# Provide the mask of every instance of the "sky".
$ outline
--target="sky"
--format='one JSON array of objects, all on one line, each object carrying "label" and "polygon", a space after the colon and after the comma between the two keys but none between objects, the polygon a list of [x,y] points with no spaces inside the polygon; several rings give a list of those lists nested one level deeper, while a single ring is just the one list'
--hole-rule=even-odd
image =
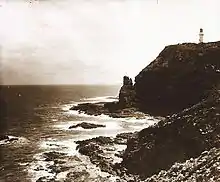
[{"label": "sky", "polygon": [[122,76],[127,75],[133,78],[146,66],[153,61],[166,45],[188,42],[198,42],[198,36],[200,27],[204,29],[204,42],[220,41],[220,21],[216,19],[220,16],[220,11],[216,9],[220,6],[220,0],[157,0],[138,0],[26,0],[0,0],[0,74],[1,84],[118,84],[122,82]]}]

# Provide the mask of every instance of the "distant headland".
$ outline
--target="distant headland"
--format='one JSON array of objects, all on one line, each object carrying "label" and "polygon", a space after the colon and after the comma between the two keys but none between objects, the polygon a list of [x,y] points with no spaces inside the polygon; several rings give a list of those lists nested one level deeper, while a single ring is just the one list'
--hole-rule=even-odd
[{"label": "distant headland", "polygon": [[[220,178],[219,164],[220,152],[220,71],[220,41],[217,42],[201,43],[186,43],[166,46],[153,62],[144,68],[135,78],[134,84],[129,76],[124,76],[123,83],[119,93],[119,101],[111,103],[83,104],[70,108],[74,110],[79,110],[92,115],[107,114],[113,117],[130,117],[143,118],[145,114],[166,117],[157,124],[132,135],[130,134],[128,139],[126,151],[122,154],[123,162],[113,166],[111,171],[116,171],[118,175],[126,180],[130,179],[134,180],[141,179],[146,181],[161,181],[165,179],[169,181],[184,181],[201,180],[210,181],[212,178],[215,181]],[[190,159],[190,163],[186,161]],[[198,161],[203,160],[203,162]]]}]

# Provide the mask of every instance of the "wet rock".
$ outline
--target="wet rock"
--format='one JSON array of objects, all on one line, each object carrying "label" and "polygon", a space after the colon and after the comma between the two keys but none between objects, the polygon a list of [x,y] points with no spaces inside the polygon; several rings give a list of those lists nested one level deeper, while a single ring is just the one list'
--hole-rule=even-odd
[{"label": "wet rock", "polygon": [[100,137],[96,137],[91,139],[81,141],[77,141],[76,144],[80,144],[76,147],[78,148],[82,145],[87,145],[93,143],[100,145],[112,145],[114,141],[113,138],[109,137],[99,136]]},{"label": "wet rock", "polygon": [[76,143],[80,145],[76,146],[80,153],[89,157],[91,162],[99,167],[102,171],[107,172],[114,175],[117,173],[113,170],[114,166],[113,160],[112,158],[107,156],[106,154],[109,152],[113,152],[114,154],[114,144],[123,143],[125,143],[125,141],[121,142],[122,140],[126,140],[126,138],[128,138],[133,134],[129,133],[125,133],[120,135],[119,135],[115,138],[108,137],[104,137],[102,136],[86,140],[82,141],[77,141]]},{"label": "wet rock", "polygon": [[13,138],[8,138],[10,139],[6,140],[10,142],[17,141],[20,139],[18,137],[11,137]]},{"label": "wet rock", "polygon": [[115,138],[114,139],[114,143],[119,144],[127,144],[127,140],[132,138],[133,137],[138,133],[136,132],[133,133],[131,132],[127,133],[123,133],[117,134]]},{"label": "wet rock", "polygon": [[117,151],[119,152],[115,153],[115,157],[116,156],[120,158],[124,158],[123,157],[125,150],[121,150],[123,151]]},{"label": "wet rock", "polygon": [[3,140],[6,142],[12,142],[17,141],[20,139],[17,137],[10,137],[6,135],[0,135],[0,141]]},{"label": "wet rock", "polygon": [[41,177],[35,182],[59,182],[57,181],[52,177],[47,176],[45,177]]},{"label": "wet rock", "polygon": [[72,110],[78,110],[82,112],[82,111],[86,113],[86,114],[93,115],[100,115],[100,114],[108,112],[109,111],[105,108],[103,103],[82,103],[84,104],[80,104],[76,106],[74,106],[71,108],[69,109]]},{"label": "wet rock", "polygon": [[5,135],[0,135],[0,141],[3,140],[8,140],[9,138],[9,136]]},{"label": "wet rock", "polygon": [[76,106],[71,107],[70,110],[77,110],[80,112],[87,113],[85,114],[91,115],[95,115],[95,116],[103,114],[108,115],[111,117],[115,118],[119,118],[134,117],[138,119],[140,119],[145,118],[145,114],[139,111],[137,108],[133,107],[121,107],[119,103],[119,102],[106,103],[100,102],[102,103],[86,103],[80,104]]},{"label": "wet rock", "polygon": [[[85,141],[80,141],[80,143],[77,147],[78,150],[79,148],[79,152],[84,155],[89,156],[91,162],[96,165],[100,167],[102,171],[108,172],[111,173],[112,171],[112,165],[110,161],[105,155],[105,154],[101,148],[101,146],[106,145],[108,145],[107,141],[109,141],[109,144],[112,144],[112,140],[109,138],[107,136],[105,140],[104,137],[101,137],[101,140],[99,137],[98,141],[97,139],[93,140],[88,140],[84,142]],[[97,141],[98,142],[96,144],[95,141]]]},{"label": "wet rock", "polygon": [[60,165],[60,163],[56,163],[56,162],[52,165],[48,166],[48,169],[50,169],[50,173],[57,174],[62,172],[67,171],[72,168],[69,166],[64,165]]},{"label": "wet rock", "polygon": [[86,170],[81,170],[83,171],[75,172],[71,172],[67,174],[67,179],[65,179],[65,182],[74,182],[72,181],[77,182],[87,181],[88,180],[90,175],[89,174]]},{"label": "wet rock", "polygon": [[67,155],[64,153],[60,153],[55,151],[51,151],[53,152],[44,153],[45,161],[53,161],[57,159],[63,158]]},{"label": "wet rock", "polygon": [[[104,152],[100,149],[99,145],[92,143],[90,143],[86,145],[77,146],[77,149],[79,149],[79,152],[84,155],[90,156],[96,158],[94,157],[98,157],[95,155],[101,154]],[[95,152],[97,153],[94,153]]]},{"label": "wet rock", "polygon": [[107,127],[105,125],[97,124],[83,122],[82,123],[75,125],[70,126],[69,129],[80,127],[84,128],[85,129],[91,129],[101,127]]}]

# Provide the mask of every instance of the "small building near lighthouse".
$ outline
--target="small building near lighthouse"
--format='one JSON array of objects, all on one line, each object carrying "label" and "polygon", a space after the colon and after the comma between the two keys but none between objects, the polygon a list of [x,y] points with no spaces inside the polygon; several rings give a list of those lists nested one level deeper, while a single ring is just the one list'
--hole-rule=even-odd
[{"label": "small building near lighthouse", "polygon": [[199,37],[199,43],[203,43],[204,33],[203,34],[203,30],[204,29],[200,28]]}]

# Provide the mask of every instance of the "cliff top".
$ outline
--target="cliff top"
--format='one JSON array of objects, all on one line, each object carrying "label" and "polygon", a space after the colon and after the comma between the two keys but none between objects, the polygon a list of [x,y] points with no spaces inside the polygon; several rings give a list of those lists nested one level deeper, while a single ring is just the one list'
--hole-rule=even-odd
[{"label": "cliff top", "polygon": [[199,44],[193,43],[186,43],[171,45],[165,47],[154,61],[150,63],[147,67],[142,70],[142,72],[161,68],[163,67],[166,68],[172,65],[172,63],[187,63],[191,64],[201,59],[205,59],[206,56],[209,56],[210,53],[216,53],[214,54],[220,53],[220,41],[216,41],[218,42],[200,43]]}]

